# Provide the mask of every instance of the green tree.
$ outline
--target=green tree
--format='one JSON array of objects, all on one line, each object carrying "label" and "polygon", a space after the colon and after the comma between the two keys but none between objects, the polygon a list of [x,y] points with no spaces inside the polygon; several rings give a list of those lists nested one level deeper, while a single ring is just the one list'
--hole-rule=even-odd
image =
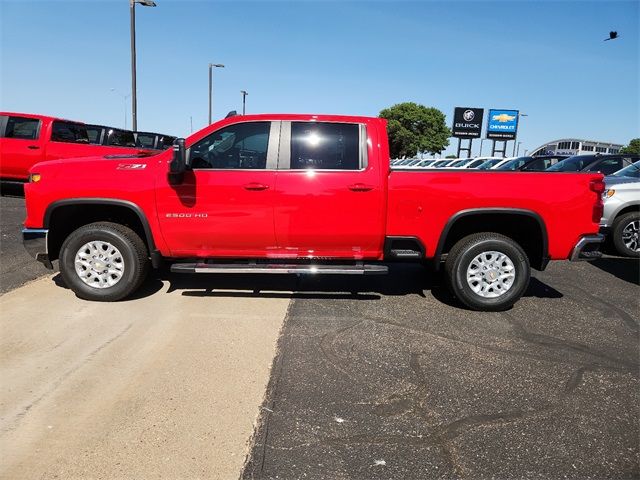
[{"label": "green tree", "polygon": [[448,155],[444,158],[449,159],[453,159],[457,158],[457,156],[453,154],[449,154],[451,155]]},{"label": "green tree", "polygon": [[626,146],[620,149],[620,153],[627,154],[640,154],[640,138],[635,138],[631,140],[630,140],[629,144]]},{"label": "green tree", "polygon": [[388,133],[391,157],[398,158],[405,156],[414,156],[419,152],[434,154],[439,153],[448,146],[451,133],[445,122],[445,115],[438,109],[417,104],[413,102],[406,102],[394,105],[381,111],[379,117],[387,119],[388,123],[387,129]]}]

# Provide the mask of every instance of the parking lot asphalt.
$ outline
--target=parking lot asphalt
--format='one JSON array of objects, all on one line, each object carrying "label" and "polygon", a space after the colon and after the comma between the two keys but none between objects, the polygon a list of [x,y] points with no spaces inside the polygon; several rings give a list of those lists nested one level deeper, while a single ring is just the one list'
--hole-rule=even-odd
[{"label": "parking lot asphalt", "polygon": [[[2,365],[11,359],[16,379],[23,367],[28,382],[40,388],[15,400],[5,395],[2,409],[30,406],[18,420],[26,429],[12,466],[39,465],[33,472],[98,472],[95,477],[125,476],[124,466],[144,465],[148,470],[130,470],[180,478],[228,477],[188,462],[181,449],[210,467],[216,448],[211,442],[194,442],[185,430],[199,426],[198,434],[224,442],[229,428],[226,455],[242,456],[251,435],[251,447],[242,478],[372,478],[639,478],[640,373],[640,262],[611,256],[591,263],[553,262],[546,272],[536,272],[525,297],[507,313],[478,313],[462,309],[433,276],[418,266],[394,265],[388,277],[185,276],[156,272],[133,302],[104,305],[78,301],[56,276],[39,280],[1,297],[3,322],[7,320],[6,298],[23,292],[13,306],[27,312],[30,299],[46,299],[51,320],[34,326],[16,321],[3,324]],[[259,332],[262,324],[245,332],[243,319],[249,304],[255,313],[274,306],[286,315],[276,350],[266,342],[257,358],[243,338]],[[249,403],[238,410],[219,391],[236,378],[212,359],[222,356],[241,365],[247,382],[257,375]],[[224,331],[237,343],[224,351],[215,331],[197,334],[204,324],[183,321],[220,309],[228,313]],[[19,201],[2,199],[2,238],[18,230],[23,217]],[[79,345],[95,335],[111,343],[88,357],[66,350],[71,357],[64,361],[59,344]],[[2,242],[3,283],[20,284],[35,262],[24,258],[25,269],[4,270],[8,255],[18,255]],[[66,449],[60,435],[50,436],[51,412],[69,415],[70,423],[61,432],[75,439]],[[160,354],[159,361],[126,361],[139,341]],[[124,370],[128,395],[109,395],[107,414],[102,416],[97,392],[122,392],[118,374]],[[164,388],[179,389],[186,385],[179,414],[172,414],[173,405],[162,396]],[[43,401],[24,403],[52,382],[59,395],[53,393]],[[236,416],[216,429],[216,414],[224,407]],[[275,343],[278,321],[271,321],[265,335]],[[129,307],[135,304],[146,314],[129,318]],[[170,340],[191,324],[175,348]],[[169,378],[161,375],[171,362],[178,362]],[[246,427],[262,411],[256,432]],[[271,359],[264,352],[274,355],[268,386],[265,379]],[[76,373],[67,374],[70,365],[83,365]],[[46,383],[34,373],[53,375]],[[243,429],[232,429],[247,416]],[[139,440],[146,447],[133,448]]]},{"label": "parking lot asphalt", "polygon": [[0,200],[0,294],[15,288],[29,281],[49,273],[45,267],[31,258],[23,248],[21,234],[22,223],[25,217],[24,198],[22,198],[21,186],[3,185]]},{"label": "parking lot asphalt", "polygon": [[434,284],[420,267],[395,267],[390,276],[359,279],[308,279],[298,287],[300,297],[293,300],[283,331],[261,423],[243,478],[404,478],[638,478],[640,399],[639,366],[639,263],[635,260],[609,258],[590,263],[553,262],[546,272],[537,272],[524,298],[512,310],[501,313],[479,313],[461,309],[443,289]]}]

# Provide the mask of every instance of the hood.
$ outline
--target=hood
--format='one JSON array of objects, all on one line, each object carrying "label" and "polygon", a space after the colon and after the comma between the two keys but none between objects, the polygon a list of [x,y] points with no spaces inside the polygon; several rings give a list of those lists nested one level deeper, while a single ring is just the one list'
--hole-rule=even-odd
[{"label": "hood", "polygon": [[607,188],[615,185],[634,184],[639,184],[635,186],[640,188],[640,179],[632,177],[606,176],[604,180]]},{"label": "hood", "polygon": [[143,152],[138,153],[107,155],[59,159],[40,162],[31,167],[30,173],[41,173],[41,171],[54,171],[61,170],[67,172],[71,169],[76,171],[80,171],[86,168],[102,170],[112,170],[119,167],[119,164],[144,164],[144,165],[156,163],[161,157],[162,152],[155,152],[151,153]]}]

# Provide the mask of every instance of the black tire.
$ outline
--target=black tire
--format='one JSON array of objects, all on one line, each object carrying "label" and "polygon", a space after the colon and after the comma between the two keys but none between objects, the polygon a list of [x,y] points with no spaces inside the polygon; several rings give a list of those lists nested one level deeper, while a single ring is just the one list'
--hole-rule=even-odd
[{"label": "black tire", "polygon": [[[640,212],[629,212],[619,217],[614,221],[611,232],[613,244],[618,254],[623,256],[640,258],[640,250],[633,250],[626,245],[623,236],[623,231],[635,221],[636,225],[640,224]],[[638,240],[636,236],[636,247],[638,244]],[[635,234],[637,235],[639,231],[635,230]]]},{"label": "black tire", "polygon": [[[86,225],[79,228],[70,234],[62,244],[59,257],[60,272],[65,283],[79,298],[88,300],[108,302],[117,301],[127,297],[139,287],[146,277],[149,267],[148,253],[145,244],[135,232],[126,226],[109,222],[100,222]],[[97,241],[108,242],[120,251],[124,265],[124,270],[121,278],[115,285],[104,288],[96,288],[85,283],[76,272],[75,265],[75,256],[82,246],[91,241]]]},{"label": "black tire", "polygon": [[[470,235],[458,241],[449,252],[445,264],[445,276],[450,290],[455,297],[470,309],[480,311],[501,311],[510,308],[525,292],[529,283],[530,275],[530,264],[527,256],[520,246],[510,238],[500,234],[487,232]],[[484,297],[474,291],[467,281],[467,270],[476,257],[482,253],[493,251],[505,254],[513,264],[515,272],[515,276],[509,288],[497,297]],[[491,293],[500,291],[499,285],[492,288]]]}]

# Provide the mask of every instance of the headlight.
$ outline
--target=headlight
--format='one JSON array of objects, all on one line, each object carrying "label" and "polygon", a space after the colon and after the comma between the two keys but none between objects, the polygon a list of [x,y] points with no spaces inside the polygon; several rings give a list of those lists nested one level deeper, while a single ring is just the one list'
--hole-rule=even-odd
[{"label": "headlight", "polygon": [[37,173],[33,173],[29,175],[29,182],[32,183],[36,183],[40,181],[41,179],[41,175]]},{"label": "headlight", "polygon": [[603,199],[606,199],[612,197],[615,193],[615,189],[607,189],[602,193]]}]

